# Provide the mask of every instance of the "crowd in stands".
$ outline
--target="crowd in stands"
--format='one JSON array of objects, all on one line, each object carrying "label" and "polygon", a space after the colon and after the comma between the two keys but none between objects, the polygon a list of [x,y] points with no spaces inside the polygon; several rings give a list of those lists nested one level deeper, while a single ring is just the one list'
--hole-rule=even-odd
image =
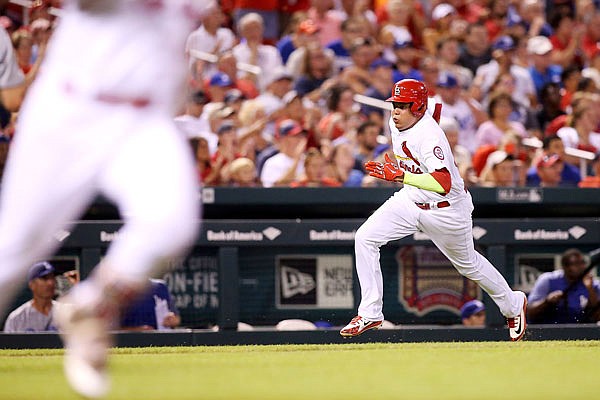
[{"label": "crowd in stands", "polygon": [[[182,50],[189,58],[189,78],[175,122],[189,141],[197,160],[198,179],[208,186],[274,187],[337,186],[367,187],[390,184],[370,178],[363,168],[364,161],[382,159],[390,149],[389,112],[381,106],[397,80],[408,78],[423,80],[429,89],[430,105],[442,103],[441,124],[453,148],[456,161],[467,186],[600,187],[600,1],[589,0],[287,0],[223,0],[202,19]],[[60,9],[60,1],[36,1],[26,13],[17,6],[9,7],[0,21],[12,39],[15,55],[28,85],[42,68],[46,44],[60,18],[50,11],[52,6]],[[18,120],[4,109],[0,114],[3,147],[18,130]]]}]

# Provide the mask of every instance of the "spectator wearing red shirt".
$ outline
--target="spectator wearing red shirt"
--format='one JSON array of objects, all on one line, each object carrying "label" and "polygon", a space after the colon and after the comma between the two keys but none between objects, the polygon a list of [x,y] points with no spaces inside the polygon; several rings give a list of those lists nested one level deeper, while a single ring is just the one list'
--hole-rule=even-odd
[{"label": "spectator wearing red shirt", "polygon": [[582,39],[581,48],[584,54],[587,64],[591,63],[592,59],[600,52],[600,11],[595,11],[589,18],[589,20],[586,24],[586,30],[584,35]]},{"label": "spectator wearing red shirt", "polygon": [[554,34],[549,37],[553,47],[552,56],[552,62],[561,66],[564,68],[570,65],[575,64],[582,69],[583,65],[583,53],[580,46],[585,30],[585,26],[575,22],[572,12],[566,12],[559,9],[550,17],[549,22],[554,30]]}]

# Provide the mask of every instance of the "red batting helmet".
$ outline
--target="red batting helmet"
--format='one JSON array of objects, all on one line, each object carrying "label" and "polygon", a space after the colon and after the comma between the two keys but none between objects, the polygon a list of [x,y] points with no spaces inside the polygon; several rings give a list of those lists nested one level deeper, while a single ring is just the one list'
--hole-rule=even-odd
[{"label": "red batting helmet", "polygon": [[385,101],[391,102],[412,103],[410,110],[415,117],[419,117],[423,116],[427,108],[428,98],[428,92],[425,84],[417,80],[411,79],[402,79],[395,84],[392,91],[392,96]]}]

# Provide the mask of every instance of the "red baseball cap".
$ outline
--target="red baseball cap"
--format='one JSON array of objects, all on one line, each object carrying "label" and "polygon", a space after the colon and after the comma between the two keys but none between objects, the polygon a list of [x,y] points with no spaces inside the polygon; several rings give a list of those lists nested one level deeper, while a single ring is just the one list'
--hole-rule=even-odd
[{"label": "red baseball cap", "polygon": [[538,169],[544,167],[550,167],[557,163],[558,162],[562,162],[562,160],[558,154],[545,154],[537,161],[536,166]]}]

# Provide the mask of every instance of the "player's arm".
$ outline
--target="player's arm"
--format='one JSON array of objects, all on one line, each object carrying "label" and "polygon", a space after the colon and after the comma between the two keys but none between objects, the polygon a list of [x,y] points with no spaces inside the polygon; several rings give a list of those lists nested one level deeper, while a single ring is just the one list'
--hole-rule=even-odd
[{"label": "player's arm", "polygon": [[404,176],[403,183],[409,185],[422,189],[431,191],[445,195],[448,194],[451,188],[451,174],[446,168],[442,168],[431,173],[419,174],[415,174],[408,172],[404,172]]},{"label": "player's arm", "polygon": [[438,169],[431,173],[421,174],[416,174],[404,171],[398,167],[397,163],[393,162],[386,153],[385,155],[385,163],[370,161],[365,164],[365,167],[371,176],[390,181],[402,183],[416,187],[445,195],[450,191],[451,185],[451,176],[449,171],[445,168]]}]

